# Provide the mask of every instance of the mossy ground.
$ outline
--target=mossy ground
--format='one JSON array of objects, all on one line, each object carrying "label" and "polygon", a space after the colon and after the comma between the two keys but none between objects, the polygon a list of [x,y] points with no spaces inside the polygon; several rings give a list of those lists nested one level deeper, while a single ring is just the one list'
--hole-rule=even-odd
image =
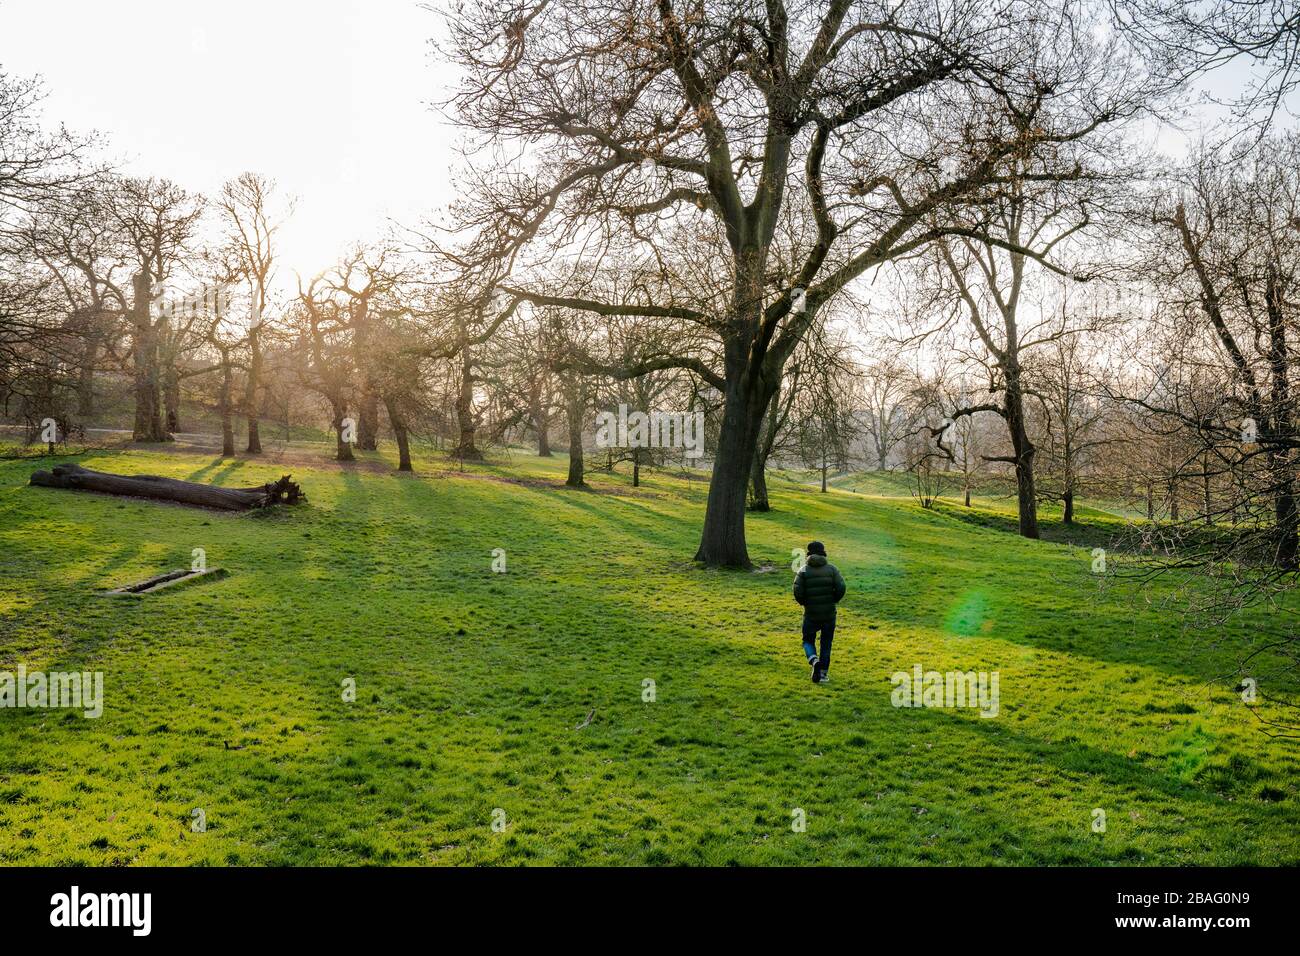
[{"label": "mossy ground", "polygon": [[[0,709],[0,864],[1300,864],[1297,744],[1267,737],[1228,680],[1246,648],[1280,631],[1280,615],[1253,614],[1212,633],[1187,632],[1168,612],[1121,587],[1099,587],[1085,546],[1017,539],[996,502],[970,516],[893,499],[773,483],[774,512],[749,518],[750,555],[772,569],[758,574],[701,570],[692,563],[707,484],[656,472],[634,490],[625,476],[594,474],[588,493],[562,489],[565,462],[519,455],[462,470],[430,454],[417,460],[417,476],[397,476],[382,456],[349,468],[214,459],[159,450],[90,454],[76,460],[90,467],[248,486],[292,471],[311,497],[308,505],[240,516],[26,486],[34,462],[0,462],[0,669],[103,670],[106,701],[101,719],[56,710]],[[812,686],[800,650],[790,571],[791,549],[820,537],[848,580],[829,686]],[[985,720],[974,710],[894,708],[890,673],[925,669],[1000,672],[1000,714]],[[195,547],[230,578],[138,599],[109,599],[96,592],[189,564]],[[507,574],[492,572],[495,548],[505,549]],[[356,702],[342,700],[343,679],[356,680]],[[1093,832],[1094,808],[1106,811],[1106,832]],[[192,831],[193,809],[203,809],[207,832]],[[806,831],[791,830],[794,809],[806,812]]]}]

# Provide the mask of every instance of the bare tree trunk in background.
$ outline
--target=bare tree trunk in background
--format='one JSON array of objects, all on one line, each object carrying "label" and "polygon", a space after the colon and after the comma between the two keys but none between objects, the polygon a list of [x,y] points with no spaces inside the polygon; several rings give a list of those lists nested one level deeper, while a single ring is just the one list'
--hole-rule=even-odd
[{"label": "bare tree trunk in background", "polygon": [[221,389],[219,403],[222,425],[222,457],[235,457],[235,443],[233,421],[233,392],[232,371],[228,349],[221,349]]},{"label": "bare tree trunk in background", "polygon": [[379,397],[373,390],[368,383],[361,397],[358,419],[358,447],[363,450],[376,451],[378,446]]},{"label": "bare tree trunk in background", "polygon": [[469,347],[461,348],[462,363],[459,390],[456,405],[457,419],[460,437],[454,456],[463,460],[481,461],[484,454],[476,447],[475,440],[476,426],[473,407],[474,393],[473,387],[474,383],[473,366]]},{"label": "bare tree trunk in background", "polygon": [[765,512],[770,511],[770,502],[766,480],[766,472],[765,461],[761,455],[756,455],[754,461],[750,477],[748,510],[758,512]]},{"label": "bare tree trunk in background", "polygon": [[1169,520],[1174,523],[1179,522],[1180,514],[1178,498],[1178,469],[1175,463],[1173,449],[1168,449],[1165,465],[1165,496],[1167,503],[1167,511]]},{"label": "bare tree trunk in background", "polygon": [[1208,453],[1202,456],[1203,478],[1203,507],[1205,523],[1210,526],[1213,522],[1213,508],[1212,493],[1211,464]]},{"label": "bare tree trunk in background", "polygon": [[1268,455],[1275,495],[1275,531],[1277,540],[1274,565],[1281,570],[1294,571],[1300,566],[1300,547],[1297,539],[1300,527],[1295,486],[1296,471],[1291,444],[1296,438],[1295,420],[1289,390],[1290,373],[1284,304],[1276,270],[1270,266],[1265,295],[1269,324],[1269,359],[1272,409],[1271,424],[1276,442]]},{"label": "bare tree trunk in background", "polygon": [[1064,483],[1063,498],[1063,523],[1071,526],[1074,522],[1075,478],[1075,462],[1074,435],[1071,423],[1067,413],[1062,423],[1063,445],[1063,456],[1062,467]]},{"label": "bare tree trunk in background", "polygon": [[[1000,318],[1001,344],[996,339],[998,332],[982,310],[976,294],[966,280],[966,273],[954,258],[948,246],[944,244],[940,247],[949,270],[969,311],[971,323],[1003,377],[1003,401],[998,407],[979,406],[973,410],[994,411],[1004,420],[1012,448],[1012,455],[988,459],[1009,462],[1015,469],[1018,505],[1018,531],[1023,538],[1037,539],[1040,535],[1038,522],[1034,467],[1035,447],[1029,436],[1024,407],[1021,358],[1022,345],[1017,319],[1017,314],[1025,256],[1018,253],[1011,255],[1011,275],[1008,293],[996,295],[996,309],[988,313]],[[996,267],[981,259],[980,275],[995,286]],[[1019,243],[1020,219],[1013,216],[1007,229],[1009,241]],[[992,256],[992,244],[984,242],[985,256]],[[958,414],[967,413],[971,410],[959,410]]]},{"label": "bare tree trunk in background", "polygon": [[875,434],[873,438],[878,461],[878,469],[882,471],[889,471],[888,458],[894,443],[889,431],[892,426],[892,420],[891,409],[882,406],[877,415],[874,425]]},{"label": "bare tree trunk in background", "polygon": [[261,324],[259,319],[250,326],[249,335],[249,362],[245,385],[244,404],[247,426],[247,442],[246,453],[251,454],[262,454],[262,447],[260,441],[259,418],[259,405],[261,398],[262,352],[260,335],[261,331]]},{"label": "bare tree trunk in background", "polygon": [[77,417],[84,422],[95,414],[95,374],[102,340],[98,331],[91,331],[85,336],[78,375],[77,393]]},{"label": "bare tree trunk in background", "polygon": [[546,410],[545,379],[544,375],[539,374],[530,385],[529,394],[529,414],[537,436],[538,452],[538,457],[552,457],[549,439],[549,417]]},{"label": "bare tree trunk in background", "polygon": [[[766,465],[775,445],[775,441],[786,416],[780,410],[781,389],[779,387],[771,397],[761,425],[761,431],[749,480],[749,498],[747,504],[748,510],[756,512],[770,512],[770,502],[766,480]],[[796,384],[792,382],[789,391],[792,395]],[[789,412],[789,402],[784,412]]]},{"label": "bare tree trunk in background", "polygon": [[583,442],[583,429],[586,410],[586,389],[579,376],[571,373],[565,383],[566,410],[569,450],[569,465],[566,486],[577,488],[586,487],[584,478],[585,464]]},{"label": "bare tree trunk in background", "polygon": [[384,401],[390,423],[399,452],[399,471],[406,472],[413,472],[409,442],[409,430],[406,422],[393,399],[386,396]]},{"label": "bare tree trunk in background", "polygon": [[1037,539],[1040,535],[1037,514],[1037,505],[1033,462],[1036,450],[1027,432],[1018,364],[1004,363],[1006,382],[1005,403],[1007,423],[1013,448],[1017,489],[1019,533],[1025,538]]},{"label": "bare tree trunk in background", "polygon": [[1300,567],[1297,543],[1297,533],[1300,528],[1300,517],[1298,513],[1295,489],[1295,467],[1290,454],[1285,452],[1279,452],[1274,455],[1273,472],[1276,489],[1275,503],[1276,547],[1275,566],[1281,570],[1294,571]]},{"label": "bare tree trunk in background", "polygon": [[133,440],[143,442],[165,442],[168,438],[162,420],[157,332],[150,313],[151,283],[148,275],[140,271],[133,276],[133,301],[131,312],[133,375],[135,405]]},{"label": "bare tree trunk in background", "polygon": [[633,487],[639,487],[640,481],[640,447],[632,448],[633,470]]},{"label": "bare tree trunk in background", "polygon": [[88,364],[82,366],[79,372],[77,391],[77,412],[78,418],[84,421],[94,416],[94,368]]},{"label": "bare tree trunk in background", "polygon": [[169,364],[163,374],[164,385],[163,389],[165,410],[165,427],[168,433],[174,434],[180,431],[179,411],[180,401],[180,381],[178,372],[174,365]]},{"label": "bare tree trunk in background", "polygon": [[344,420],[347,416],[347,408],[345,402],[335,399],[330,399],[333,413],[333,427],[336,433],[336,461],[355,461],[352,450],[351,443],[346,441],[344,435]]}]

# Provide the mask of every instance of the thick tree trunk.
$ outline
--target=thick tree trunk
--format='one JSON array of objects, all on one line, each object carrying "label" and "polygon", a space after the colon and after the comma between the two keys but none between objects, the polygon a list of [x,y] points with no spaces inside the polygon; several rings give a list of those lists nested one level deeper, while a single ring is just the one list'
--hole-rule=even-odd
[{"label": "thick tree trunk", "polygon": [[336,461],[354,461],[351,443],[345,440],[343,420],[347,417],[346,403],[336,400],[331,400],[333,415],[333,427],[336,433]]},{"label": "thick tree trunk", "polygon": [[409,433],[404,423],[399,422],[393,425],[395,439],[399,449],[399,471],[406,472],[413,472],[409,441]]},{"label": "thick tree trunk", "polygon": [[583,441],[583,430],[586,405],[581,384],[571,384],[566,389],[566,405],[569,451],[569,465],[566,486],[578,488],[586,487],[584,478],[585,464]]},{"label": "thick tree trunk", "polygon": [[1282,454],[1280,465],[1274,473],[1277,477],[1275,505],[1275,520],[1277,540],[1275,566],[1283,571],[1294,571],[1300,568],[1300,547],[1297,538],[1300,531],[1300,511],[1297,507],[1297,497],[1295,491],[1294,464],[1289,454]]},{"label": "thick tree trunk", "polygon": [[1018,512],[1019,534],[1025,538],[1036,539],[1040,537],[1037,515],[1037,506],[1031,452],[1029,458],[1019,455],[1016,468],[1017,482]]},{"label": "thick tree trunk", "polygon": [[472,424],[468,425],[461,423],[458,444],[453,456],[464,460],[479,461],[483,460],[483,452],[475,445],[475,429]]},{"label": "thick tree trunk", "polygon": [[92,418],[95,412],[95,401],[94,382],[100,347],[100,338],[98,334],[90,333],[85,337],[78,377],[77,392],[77,416],[80,421],[84,422]]},{"label": "thick tree trunk", "polygon": [[1067,490],[1063,496],[1063,524],[1070,525],[1074,523],[1074,496],[1073,491]]},{"label": "thick tree trunk", "polygon": [[1283,571],[1295,571],[1300,568],[1300,511],[1297,500],[1294,459],[1289,451],[1280,450],[1269,453],[1268,457],[1274,505],[1274,553],[1272,559],[1273,567]]},{"label": "thick tree trunk", "polygon": [[357,444],[360,449],[370,451],[376,451],[378,447],[379,396],[369,388],[362,394],[358,418],[358,439]]},{"label": "thick tree trunk", "polygon": [[409,441],[409,430],[404,418],[398,409],[395,401],[385,396],[384,401],[390,423],[399,452],[399,471],[406,472],[413,472]]},{"label": "thick tree trunk", "polygon": [[770,512],[770,503],[766,479],[766,464],[774,447],[778,431],[782,422],[778,407],[781,391],[779,387],[773,391],[760,427],[760,433],[749,481],[749,495],[747,503],[748,510],[756,512]]},{"label": "thick tree trunk", "polygon": [[538,457],[552,457],[549,439],[549,417],[546,410],[544,380],[540,377],[530,386],[529,397],[529,413],[537,437]]},{"label": "thick tree trunk", "polygon": [[459,440],[454,456],[463,460],[479,461],[483,459],[483,453],[476,447],[475,438],[476,426],[473,407],[473,385],[474,381],[472,361],[467,346],[462,351],[462,366],[458,396],[456,405],[457,421],[459,429]]},{"label": "thick tree trunk", "polygon": [[259,426],[259,408],[261,397],[262,352],[260,336],[261,328],[260,322],[254,322],[249,331],[249,362],[245,387],[244,404],[247,426],[247,442],[246,453],[259,455],[262,451]]},{"label": "thick tree trunk", "polygon": [[584,454],[580,440],[570,440],[569,465],[565,483],[567,487],[581,488],[586,487],[585,480],[585,467]]},{"label": "thick tree trunk", "polygon": [[173,365],[169,365],[164,374],[165,427],[168,433],[173,435],[181,430],[179,417],[180,411],[180,380],[177,371]]},{"label": "thick tree trunk", "polygon": [[751,567],[745,536],[746,493],[755,456],[761,420],[770,392],[760,393],[758,383],[752,383],[746,368],[747,348],[740,343],[733,343],[729,348],[728,362],[727,388],[725,393],[723,415],[709,491],[701,541],[694,559],[707,565],[743,568]]},{"label": "thick tree trunk", "polygon": [[633,487],[639,487],[640,481],[640,449],[635,447],[632,451],[633,465]]},{"label": "thick tree trunk", "polygon": [[169,439],[163,425],[161,403],[157,336],[150,309],[151,297],[151,284],[147,273],[137,273],[133,278],[133,303],[131,311],[133,378],[135,409],[133,428],[133,440],[143,442],[162,442]]},{"label": "thick tree trunk", "polygon": [[1026,426],[1018,367],[1004,369],[1006,373],[1006,418],[1014,454],[1017,485],[1019,535],[1036,540],[1040,536],[1038,523],[1034,468],[1035,447],[1029,437]]},{"label": "thick tree trunk", "polygon": [[286,476],[276,482],[253,488],[226,488],[149,475],[123,476],[89,470],[74,464],[60,464],[51,471],[36,471],[31,477],[30,484],[47,487],[91,491],[110,494],[169,501],[224,510],[239,511],[262,507],[283,501],[292,504],[305,499],[299,487]]}]

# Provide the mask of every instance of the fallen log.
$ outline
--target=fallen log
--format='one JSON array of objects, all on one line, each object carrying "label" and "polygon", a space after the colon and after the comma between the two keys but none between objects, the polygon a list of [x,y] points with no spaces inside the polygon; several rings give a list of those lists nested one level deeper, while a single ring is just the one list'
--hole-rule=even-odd
[{"label": "fallen log", "polygon": [[123,476],[96,471],[69,463],[55,466],[52,471],[38,470],[31,475],[30,484],[45,487],[92,491],[116,495],[168,501],[195,506],[234,511],[250,510],[281,502],[295,504],[306,499],[300,488],[287,474],[276,482],[250,488],[228,488],[150,475]]}]

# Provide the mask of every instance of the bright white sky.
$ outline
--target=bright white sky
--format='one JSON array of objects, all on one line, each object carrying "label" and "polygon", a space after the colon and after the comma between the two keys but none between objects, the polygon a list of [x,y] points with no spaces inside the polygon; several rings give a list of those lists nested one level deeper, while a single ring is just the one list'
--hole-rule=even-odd
[{"label": "bright white sky", "polygon": [[409,0],[226,0],[217,3],[153,0],[0,0],[0,69],[19,76],[42,75],[47,87],[45,122],[106,134],[110,153],[126,172],[167,177],[187,188],[214,196],[224,181],[248,169],[278,180],[281,192],[297,198],[297,209],[282,233],[281,282],[292,282],[292,268],[309,275],[333,263],[350,243],[383,235],[389,217],[411,224],[449,199],[453,134],[428,104],[444,95],[451,77],[427,42],[438,31],[438,17]]}]

